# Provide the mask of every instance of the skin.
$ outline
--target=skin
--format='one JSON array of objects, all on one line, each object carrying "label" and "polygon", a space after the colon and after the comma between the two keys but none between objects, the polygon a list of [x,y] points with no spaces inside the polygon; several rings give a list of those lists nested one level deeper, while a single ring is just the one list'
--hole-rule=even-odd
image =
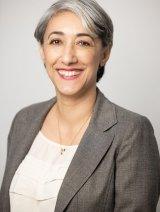
[{"label": "skin", "polygon": [[[57,101],[46,117],[42,130],[45,135],[55,140],[58,140],[58,135],[53,135],[53,131],[57,130],[57,122],[55,122],[54,117],[58,115],[60,123],[60,127],[63,144],[69,145],[70,142],[83,123],[88,117],[92,110],[96,99],[96,76],[99,65],[104,65],[107,61],[109,57],[109,52],[108,48],[104,48],[100,39],[92,37],[83,26],[80,18],[75,14],[69,11],[61,11],[50,20],[47,26],[44,36],[44,43],[40,47],[40,53],[43,61],[46,67],[47,73],[54,86],[56,91]],[[73,68],[82,70],[80,77],[75,80],[65,80],[60,77],[57,71],[57,68]],[[84,132],[90,119],[89,120],[80,132],[81,136]],[[86,34],[88,35],[79,34],[81,33]]]}]

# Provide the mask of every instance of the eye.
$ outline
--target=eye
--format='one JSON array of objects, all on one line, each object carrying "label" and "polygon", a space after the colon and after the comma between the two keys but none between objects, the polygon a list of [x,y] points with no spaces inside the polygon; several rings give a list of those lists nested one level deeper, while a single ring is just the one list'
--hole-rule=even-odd
[{"label": "eye", "polygon": [[49,43],[49,44],[56,45],[60,45],[61,41],[62,40],[56,39],[52,39]]},{"label": "eye", "polygon": [[82,41],[78,41],[77,43],[82,46],[87,47],[92,45],[89,43],[89,42],[81,40]]}]

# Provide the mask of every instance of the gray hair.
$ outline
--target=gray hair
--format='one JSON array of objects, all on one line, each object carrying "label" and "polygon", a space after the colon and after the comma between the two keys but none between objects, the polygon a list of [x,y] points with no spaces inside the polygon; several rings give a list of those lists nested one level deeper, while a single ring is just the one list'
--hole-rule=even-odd
[{"label": "gray hair", "polygon": [[[38,42],[43,46],[44,36],[48,23],[53,16],[62,11],[70,11],[74,13],[80,17],[83,25],[89,33],[96,37],[98,36],[101,40],[104,47],[108,47],[110,49],[112,48],[113,42],[113,25],[112,21],[109,16],[98,3],[94,0],[58,0],[47,10],[40,20],[36,28],[34,35]],[[104,65],[103,67],[99,67],[97,74],[97,82],[101,79],[104,73],[105,67]]]}]

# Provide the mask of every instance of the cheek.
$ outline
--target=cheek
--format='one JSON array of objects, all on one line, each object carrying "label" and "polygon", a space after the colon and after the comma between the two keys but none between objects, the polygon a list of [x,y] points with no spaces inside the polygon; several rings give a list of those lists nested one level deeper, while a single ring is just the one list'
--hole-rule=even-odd
[{"label": "cheek", "polygon": [[54,72],[53,71],[53,66],[56,62],[58,57],[58,55],[52,52],[54,51],[50,50],[46,49],[48,50],[44,51],[44,61],[46,68],[47,73],[50,78],[52,79],[53,77]]},{"label": "cheek", "polygon": [[80,61],[86,65],[89,67],[87,68],[92,67],[97,67],[99,64],[99,54],[98,54],[95,52],[89,51],[91,52],[85,53],[84,52],[81,54],[79,54],[79,61]]},{"label": "cheek", "polygon": [[52,63],[52,64],[56,62],[58,58],[58,52],[51,50],[48,50],[44,51],[44,54],[45,62],[49,64],[48,65]]}]

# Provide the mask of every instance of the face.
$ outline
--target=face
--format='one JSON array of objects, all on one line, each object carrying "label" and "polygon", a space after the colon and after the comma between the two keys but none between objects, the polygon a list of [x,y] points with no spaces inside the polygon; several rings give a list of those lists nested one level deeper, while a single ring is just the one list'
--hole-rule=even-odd
[{"label": "face", "polygon": [[104,65],[108,59],[109,55],[108,50],[103,48],[101,41],[99,38],[92,37],[83,26],[81,20],[78,16],[71,12],[67,11],[63,11],[55,15],[49,22],[46,29],[44,36],[44,42],[40,49],[41,55],[46,68],[48,74],[55,87],[56,91],[61,94],[66,95],[72,96],[79,95],[92,89],[96,88],[96,78],[97,72],[99,65]]}]

